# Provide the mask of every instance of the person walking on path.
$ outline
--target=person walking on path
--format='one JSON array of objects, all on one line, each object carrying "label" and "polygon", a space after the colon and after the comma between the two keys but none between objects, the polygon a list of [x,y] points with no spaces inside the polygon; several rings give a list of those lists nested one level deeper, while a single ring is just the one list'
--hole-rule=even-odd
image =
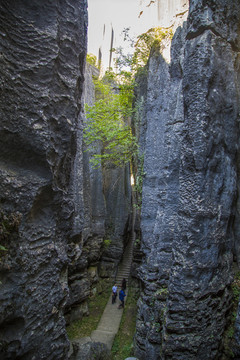
[{"label": "person walking on path", "polygon": [[121,291],[119,293],[119,298],[121,302],[121,303],[118,308],[120,309],[121,307],[124,308],[124,298],[126,295],[123,289],[121,289]]},{"label": "person walking on path", "polygon": [[112,288],[112,303],[113,305],[116,301],[117,295],[117,287],[115,283],[114,286]]},{"label": "person walking on path", "polygon": [[126,280],[127,279],[123,278],[121,287],[125,292],[126,288]]}]

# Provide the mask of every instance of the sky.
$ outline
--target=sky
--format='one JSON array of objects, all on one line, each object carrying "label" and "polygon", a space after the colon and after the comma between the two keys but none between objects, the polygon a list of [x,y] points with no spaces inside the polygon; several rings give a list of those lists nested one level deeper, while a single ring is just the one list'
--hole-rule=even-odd
[{"label": "sky", "polygon": [[[140,34],[146,31],[150,28],[158,25],[158,18],[156,8],[156,4],[152,4],[151,6],[147,7],[151,0],[88,0],[88,12],[89,16],[88,37],[88,52],[98,56],[99,47],[101,47],[103,55],[103,64],[105,68],[108,66],[112,27],[114,31],[114,43],[112,47],[127,46],[126,42],[123,42],[123,37],[120,35],[124,28],[130,27],[129,33],[131,37],[135,37]],[[105,35],[103,36],[104,23],[105,25]],[[130,52],[129,47],[125,52]],[[141,16],[138,15],[143,11]]]}]

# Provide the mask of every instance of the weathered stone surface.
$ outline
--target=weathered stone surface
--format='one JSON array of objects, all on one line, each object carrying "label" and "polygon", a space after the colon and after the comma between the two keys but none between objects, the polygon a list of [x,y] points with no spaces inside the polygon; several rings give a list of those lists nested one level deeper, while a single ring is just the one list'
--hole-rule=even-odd
[{"label": "weathered stone surface", "polygon": [[71,357],[70,356],[70,360],[99,360],[111,360],[112,358],[111,353],[105,344],[98,342],[89,342],[82,344],[75,342],[74,341],[73,346],[73,353]]},{"label": "weathered stone surface", "polygon": [[82,302],[71,307],[71,311],[66,314],[65,313],[65,317],[66,325],[70,325],[71,323],[77,319],[82,319],[83,316],[87,316],[89,315],[88,302],[86,301],[84,302]]},{"label": "weathered stone surface", "polygon": [[[86,305],[85,301],[92,291],[92,287],[96,279],[89,274],[88,269],[92,264],[96,265],[100,260],[102,244],[105,231],[105,207],[103,194],[101,169],[93,170],[89,163],[89,156],[82,138],[83,124],[81,126],[77,128],[75,133],[76,139],[76,152],[72,182],[75,195],[76,193],[75,202],[76,215],[73,227],[73,235],[68,247],[68,255],[70,262],[68,269],[68,282],[70,290],[68,300],[65,309],[65,317],[68,322],[79,319],[86,314]],[[98,70],[87,63],[84,74],[85,81],[84,84],[83,99],[84,103],[93,104],[95,99],[95,90],[92,78],[93,74],[97,75]],[[83,116],[85,122],[85,116]]]},{"label": "weathered stone surface", "polygon": [[[149,62],[147,95],[145,97],[145,116],[146,132],[143,131],[140,139],[144,155],[144,173],[142,199],[142,216],[141,223],[144,259],[139,275],[144,285],[144,294],[142,299],[139,303],[136,343],[136,355],[144,359],[147,353],[150,359],[158,359],[160,355],[161,333],[164,311],[166,306],[165,299],[157,299],[156,294],[159,288],[166,287],[171,267],[172,257],[171,250],[177,216],[178,186],[177,176],[180,159],[180,135],[183,122],[183,110],[181,98],[181,83],[178,70],[172,76],[172,83],[170,79],[170,67],[156,48]],[[184,36],[178,32],[176,42],[178,46],[172,67],[177,70],[181,65],[182,57],[181,46]],[[172,227],[170,234],[168,228]],[[176,103],[178,107],[176,112]]]},{"label": "weathered stone surface", "polygon": [[[25,0],[12,2],[0,1],[0,42],[1,46],[0,65],[0,109],[1,113],[0,128],[0,210],[7,214],[19,212],[21,216],[17,237],[10,235],[7,245],[8,253],[1,264],[0,275],[1,279],[0,306],[1,347],[0,354],[1,359],[66,359],[69,345],[66,334],[63,310],[68,296],[67,271],[67,241],[82,232],[83,214],[81,207],[82,202],[82,184],[77,188],[73,186],[76,173],[82,173],[81,159],[75,161],[77,143],[75,130],[81,128],[81,116],[84,66],[86,51],[86,32],[87,26],[86,1],[65,0],[60,3],[54,0],[48,1]],[[74,167],[78,169],[74,174]]]},{"label": "weathered stone surface", "polygon": [[143,287],[142,295],[139,301],[139,307],[135,342],[136,356],[140,359],[213,359],[220,355],[219,350],[228,312],[231,306],[231,297],[230,284],[232,280],[231,267],[233,259],[233,219],[235,211],[237,185],[237,160],[236,151],[239,137],[238,122],[239,105],[237,72],[239,67],[236,51],[239,45],[239,35],[236,30],[239,23],[239,1],[190,1],[190,13],[187,23],[177,30],[172,43],[170,65],[165,61],[161,53],[154,52],[149,62],[148,77],[148,87],[145,107],[146,122],[144,171],[142,215],[142,247],[144,258],[139,274]]},{"label": "weathered stone surface", "polygon": [[130,170],[128,165],[122,168],[111,168],[104,169],[104,193],[106,204],[106,236],[110,241],[110,245],[105,248],[104,252],[104,256],[107,256],[111,259],[120,260],[123,253],[124,246],[127,242],[131,226],[131,199]]}]

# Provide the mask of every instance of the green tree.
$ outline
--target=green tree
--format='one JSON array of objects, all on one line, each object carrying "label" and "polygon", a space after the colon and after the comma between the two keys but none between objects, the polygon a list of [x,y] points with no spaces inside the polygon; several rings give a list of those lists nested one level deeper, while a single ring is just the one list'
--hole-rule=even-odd
[{"label": "green tree", "polygon": [[135,45],[135,50],[132,59],[132,70],[137,71],[142,67],[146,65],[149,58],[150,53],[153,46],[160,46],[163,40],[172,39],[173,33],[172,28],[168,28],[156,27],[150,29],[146,32],[138,36]]},{"label": "green tree", "polygon": [[[95,80],[96,100],[95,104],[91,107],[86,104],[86,114],[87,120],[84,135],[85,141],[87,145],[94,153],[91,160],[92,164],[97,167],[98,165],[106,166],[111,163],[117,166],[122,166],[131,161],[137,153],[138,146],[136,137],[132,133],[130,122],[134,111],[132,107],[133,97],[133,92],[135,84],[135,76],[137,72],[145,66],[148,60],[152,46],[161,43],[163,39],[172,38],[172,29],[156,28],[152,28],[145,33],[138,36],[136,43],[129,35],[129,28],[125,28],[123,32],[124,40],[128,42],[135,49],[133,54],[124,54],[123,48],[111,50],[117,54],[116,65],[117,72],[113,72],[111,68],[106,72],[103,80]],[[100,146],[101,152],[98,151]]]},{"label": "green tree", "polygon": [[117,48],[112,50],[116,53],[117,57],[115,61],[118,74],[122,73],[124,69],[128,68],[130,73],[133,79],[139,70],[143,68],[147,63],[152,47],[156,45],[161,45],[163,40],[172,39],[173,33],[172,28],[155,27],[150,29],[146,32],[141,34],[134,40],[129,36],[129,32],[130,28],[125,28],[122,33],[125,41],[131,46],[134,50],[133,54],[125,54],[122,47]]},{"label": "green tree", "polygon": [[[132,93],[129,88],[123,85],[118,88],[118,93],[114,92],[112,86],[103,82],[104,81],[95,80],[96,91],[98,94],[98,99],[93,106],[86,105],[86,114],[87,120],[84,135],[85,141],[88,147],[93,150],[94,154],[91,160],[92,164],[97,167],[101,164],[104,168],[110,164],[121,166],[131,161],[132,157],[137,150],[137,143],[135,138],[132,134],[130,125],[129,125],[132,112]],[[100,145],[101,150],[98,154],[99,145]]]},{"label": "green tree", "polygon": [[97,57],[94,55],[90,53],[88,53],[86,59],[86,60],[89,64],[94,66],[97,67]]}]

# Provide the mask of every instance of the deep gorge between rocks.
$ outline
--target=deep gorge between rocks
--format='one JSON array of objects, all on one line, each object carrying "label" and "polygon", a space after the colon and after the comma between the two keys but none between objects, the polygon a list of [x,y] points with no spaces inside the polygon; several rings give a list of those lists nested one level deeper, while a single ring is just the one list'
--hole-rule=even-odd
[{"label": "deep gorge between rocks", "polygon": [[[8,249],[0,254],[0,359],[34,360],[68,360],[69,342],[66,332],[66,323],[87,314],[87,299],[98,290],[107,279],[112,279],[133,230],[138,240],[134,247],[131,275],[142,292],[139,299],[134,346],[135,356],[140,360],[173,360],[240,359],[240,306],[236,312],[232,323],[234,295],[233,281],[239,271],[240,251],[239,187],[240,183],[239,142],[240,0],[189,0],[189,13],[179,14],[179,22],[171,43],[162,51],[157,48],[152,52],[145,71],[139,79],[135,94],[139,108],[138,121],[132,124],[139,141],[140,153],[144,155],[144,174],[142,190],[142,211],[138,211],[134,230],[132,226],[133,204],[129,165],[124,168],[92,169],[83,141],[84,102],[91,104],[95,101],[92,76],[96,69],[86,64],[88,15],[86,0],[19,0],[13,1],[1,0],[0,5],[0,133],[0,209],[1,213],[0,244]],[[170,51],[171,59],[167,63],[164,52]],[[104,248],[104,239],[111,239],[110,245]],[[231,330],[230,341],[225,334]]]}]

